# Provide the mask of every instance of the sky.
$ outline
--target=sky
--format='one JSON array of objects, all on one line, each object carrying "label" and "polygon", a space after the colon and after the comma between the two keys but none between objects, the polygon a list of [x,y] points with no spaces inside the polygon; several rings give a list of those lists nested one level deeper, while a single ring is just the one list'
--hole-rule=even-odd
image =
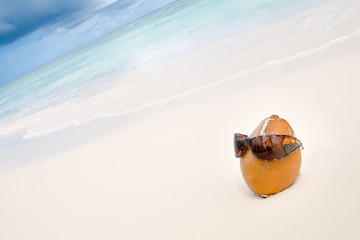
[{"label": "sky", "polygon": [[150,13],[175,1],[176,0],[0,0],[0,86],[17,78],[95,39],[118,28],[134,21]]}]

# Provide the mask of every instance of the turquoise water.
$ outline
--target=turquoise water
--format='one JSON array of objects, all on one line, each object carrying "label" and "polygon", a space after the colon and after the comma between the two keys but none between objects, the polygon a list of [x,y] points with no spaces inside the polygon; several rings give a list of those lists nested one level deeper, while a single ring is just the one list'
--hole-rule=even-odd
[{"label": "turquoise water", "polygon": [[163,101],[201,87],[231,78],[240,80],[243,73],[267,64],[289,59],[301,53],[314,50],[335,40],[352,34],[360,28],[360,2],[353,0],[249,0],[244,1],[234,0],[225,1],[215,0],[203,0],[197,1],[185,0],[176,2],[156,12],[96,40],[4,86],[0,88],[0,142],[18,135],[24,139],[39,137],[73,125],[79,125],[96,119],[117,116],[141,109],[155,102]]}]

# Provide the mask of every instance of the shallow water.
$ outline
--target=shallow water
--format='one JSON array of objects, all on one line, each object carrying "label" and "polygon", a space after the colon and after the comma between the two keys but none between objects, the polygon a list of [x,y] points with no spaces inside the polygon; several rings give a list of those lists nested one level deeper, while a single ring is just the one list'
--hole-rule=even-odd
[{"label": "shallow water", "polygon": [[237,78],[241,82],[241,76],[252,70],[290,60],[304,53],[313,51],[352,34],[357,33],[360,28],[360,2],[353,0],[280,0],[232,1],[209,0],[195,1],[185,0],[176,2],[156,12],[96,40],[12,82],[0,88],[0,140],[4,143],[15,138],[29,139],[49,134],[73,125],[78,125],[100,118],[117,116],[142,109],[154,103],[167,101],[195,89],[232,78]]}]

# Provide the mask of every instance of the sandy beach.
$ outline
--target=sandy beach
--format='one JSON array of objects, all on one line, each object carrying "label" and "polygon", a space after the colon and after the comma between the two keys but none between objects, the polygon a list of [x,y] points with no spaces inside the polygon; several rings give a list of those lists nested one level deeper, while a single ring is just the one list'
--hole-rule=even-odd
[{"label": "sandy beach", "polygon": [[[24,140],[17,154],[9,155],[7,161],[2,164],[0,178],[0,240],[28,239],[180,239],[348,239],[360,239],[360,180],[359,176],[360,168],[359,156],[355,154],[360,146],[356,139],[360,133],[360,81],[360,36],[356,35],[341,42],[302,57],[203,88],[167,102],[155,104],[140,111],[119,117],[68,129],[46,137]],[[265,200],[257,198],[247,187],[240,172],[239,163],[233,152],[233,132],[250,134],[260,122],[272,114],[277,114],[289,121],[297,137],[304,143],[303,159],[300,175],[292,187]]]}]

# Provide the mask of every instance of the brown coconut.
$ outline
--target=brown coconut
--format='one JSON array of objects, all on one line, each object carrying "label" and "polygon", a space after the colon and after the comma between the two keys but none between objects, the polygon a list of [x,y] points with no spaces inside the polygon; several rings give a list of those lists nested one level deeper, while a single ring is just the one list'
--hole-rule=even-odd
[{"label": "brown coconut", "polygon": [[[270,195],[275,194],[291,186],[295,181],[299,173],[301,165],[301,150],[299,148],[286,157],[275,161],[264,161],[255,157],[251,151],[247,151],[240,159],[240,163],[242,174],[249,188],[256,194],[261,197],[266,197]],[[254,130],[250,136],[251,137],[268,134],[277,134],[295,136],[293,129],[286,120],[276,115],[272,115],[261,122],[258,127]]]}]

